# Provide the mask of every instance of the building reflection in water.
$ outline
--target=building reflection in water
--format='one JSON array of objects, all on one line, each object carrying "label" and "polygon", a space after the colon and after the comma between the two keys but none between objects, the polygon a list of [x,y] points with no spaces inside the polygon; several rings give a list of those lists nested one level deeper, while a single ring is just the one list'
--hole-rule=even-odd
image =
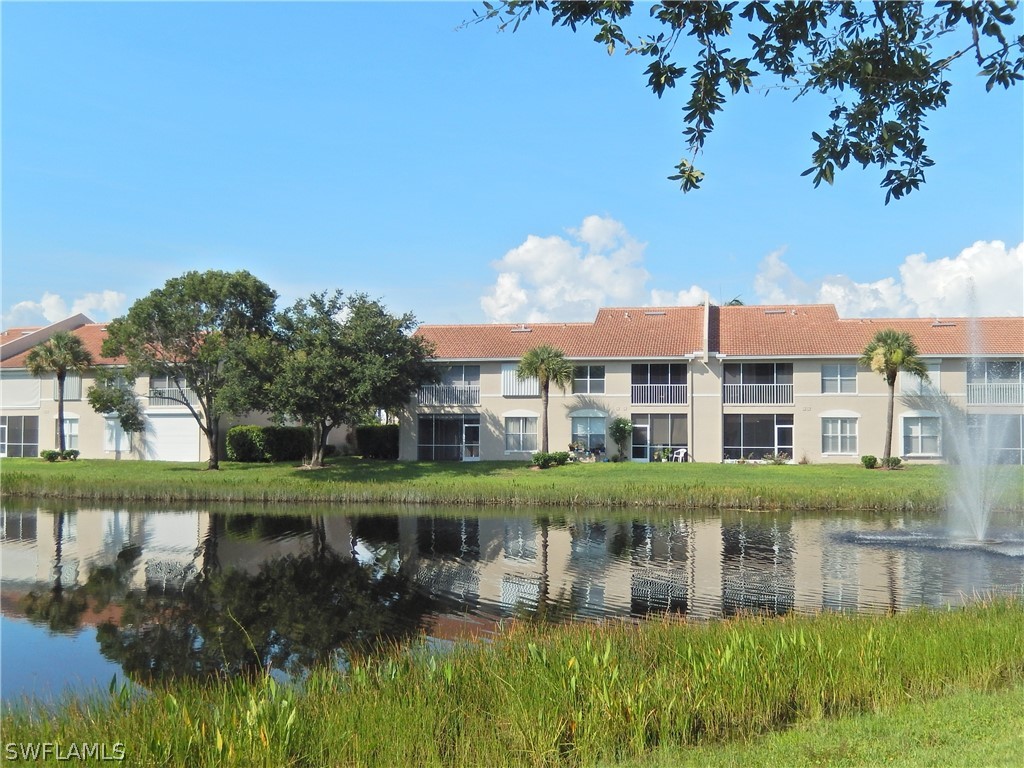
[{"label": "building reflection in water", "polygon": [[[308,614],[323,613],[323,623],[342,623],[364,611],[368,617],[389,614],[368,634],[423,631],[440,640],[492,633],[503,619],[536,616],[547,620],[637,618],[667,614],[710,620],[753,611],[774,615],[825,610],[880,612],[959,603],[975,594],[1020,593],[1024,586],[1024,558],[977,553],[863,546],[850,542],[848,532],[912,526],[913,522],[757,514],[701,514],[627,520],[596,512],[498,516],[380,514],[340,515],[330,511],[288,516],[213,513],[205,510],[140,512],[114,509],[52,509],[7,505],[2,510],[2,606],[5,620],[30,619],[62,631],[85,626],[121,626],[127,616],[138,623],[146,599],[162,611],[181,610],[186,597],[195,611],[223,609],[223,583],[254,592],[291,594],[290,604],[305,603]],[[320,645],[343,644],[359,628],[322,626]],[[305,639],[296,643],[293,658],[315,658],[332,650]],[[255,613],[252,620],[269,634],[293,619]],[[309,583],[317,572],[346,585]],[[202,629],[206,616],[183,615]],[[288,585],[267,583],[287,573]],[[159,623],[163,614],[153,613],[145,620]],[[405,619],[389,615],[400,609],[410,614]],[[385,579],[392,598],[380,593]],[[209,633],[224,630],[207,621]]]}]

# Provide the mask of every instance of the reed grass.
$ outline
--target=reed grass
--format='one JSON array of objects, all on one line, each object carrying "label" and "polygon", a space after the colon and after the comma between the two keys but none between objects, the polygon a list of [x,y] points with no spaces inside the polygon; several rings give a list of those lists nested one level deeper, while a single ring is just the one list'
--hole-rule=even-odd
[{"label": "reed grass", "polygon": [[716,745],[754,738],[799,724],[859,714],[892,711],[909,702],[924,702],[947,695],[1003,690],[1024,685],[1024,599],[998,599],[949,610],[916,610],[893,616],[748,617],[709,624],[654,619],[639,625],[617,622],[551,627],[516,624],[492,643],[460,646],[443,655],[396,649],[352,661],[346,675],[334,670],[315,670],[300,689],[278,685],[270,677],[254,681],[184,682],[136,696],[114,690],[112,695],[68,702],[55,713],[26,703],[8,710],[2,720],[5,743],[121,741],[129,765],[264,766],[590,766],[642,760],[693,745]]},{"label": "reed grass", "polygon": [[[680,509],[861,510],[926,513],[942,509],[950,475],[948,466],[922,465],[894,471],[866,470],[859,465],[741,465],[660,463],[578,464],[538,471],[523,464],[504,462],[452,463],[388,462],[343,458],[315,471],[288,464],[242,464],[225,462],[218,472],[175,463],[84,460],[54,464],[34,459],[5,459],[0,466],[0,483],[5,496],[123,502],[240,502],[250,504],[283,504],[292,503],[509,506],[588,506]],[[1011,467],[1001,507],[1024,511],[1024,467]]]}]

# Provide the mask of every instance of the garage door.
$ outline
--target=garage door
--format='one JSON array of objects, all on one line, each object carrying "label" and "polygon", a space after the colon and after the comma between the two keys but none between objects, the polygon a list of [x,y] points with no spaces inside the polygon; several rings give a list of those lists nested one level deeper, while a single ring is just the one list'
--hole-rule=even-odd
[{"label": "garage door", "polygon": [[200,448],[203,437],[195,420],[190,414],[147,414],[147,422],[146,444],[144,453],[147,459],[167,461],[196,462],[200,461]]}]

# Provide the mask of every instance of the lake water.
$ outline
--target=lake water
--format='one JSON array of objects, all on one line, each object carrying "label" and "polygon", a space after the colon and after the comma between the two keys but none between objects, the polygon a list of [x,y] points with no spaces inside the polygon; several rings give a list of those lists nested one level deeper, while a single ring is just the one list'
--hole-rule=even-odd
[{"label": "lake water", "polygon": [[247,514],[244,509],[140,510],[35,506],[8,501],[3,503],[0,680],[5,703],[29,696],[51,700],[67,693],[106,689],[112,677],[140,682],[183,675],[242,674],[269,667],[282,676],[300,676],[310,665],[326,661],[343,665],[346,654],[372,648],[378,640],[421,641],[441,649],[457,641],[490,638],[511,620],[638,620],[667,613],[710,621],[750,610],[777,614],[831,611],[882,613],[918,606],[957,605],[985,594],[1024,594],[1024,550],[1018,521],[1006,523],[1012,547],[1003,551],[916,546],[907,537],[928,541],[938,522],[866,515],[824,516],[758,513],[626,515],[606,510],[485,512],[347,508],[294,510],[279,515]]}]

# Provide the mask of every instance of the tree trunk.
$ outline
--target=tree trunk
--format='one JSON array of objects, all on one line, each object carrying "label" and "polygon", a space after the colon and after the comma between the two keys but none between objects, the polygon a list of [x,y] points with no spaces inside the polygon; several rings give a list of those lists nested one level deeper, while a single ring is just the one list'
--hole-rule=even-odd
[{"label": "tree trunk", "polygon": [[546,381],[541,388],[541,403],[542,407],[541,422],[542,440],[541,447],[541,451],[545,453],[549,452],[548,415],[549,389]]},{"label": "tree trunk", "polygon": [[58,438],[59,448],[62,459],[66,447],[66,443],[64,413],[65,374],[58,373],[56,377],[58,400]]},{"label": "tree trunk", "polygon": [[310,463],[310,467],[322,468],[324,465],[324,455],[326,450],[327,438],[332,427],[321,421],[313,429],[313,445]]},{"label": "tree trunk", "polygon": [[219,457],[218,453],[219,447],[219,416],[208,416],[209,427],[206,432],[208,440],[209,454],[207,469],[212,470],[219,470]]},{"label": "tree trunk", "polygon": [[882,460],[884,468],[888,468],[888,460],[891,455],[891,444],[893,429],[895,386],[895,381],[889,381],[889,391],[887,409],[886,432],[885,444],[884,446]]}]

